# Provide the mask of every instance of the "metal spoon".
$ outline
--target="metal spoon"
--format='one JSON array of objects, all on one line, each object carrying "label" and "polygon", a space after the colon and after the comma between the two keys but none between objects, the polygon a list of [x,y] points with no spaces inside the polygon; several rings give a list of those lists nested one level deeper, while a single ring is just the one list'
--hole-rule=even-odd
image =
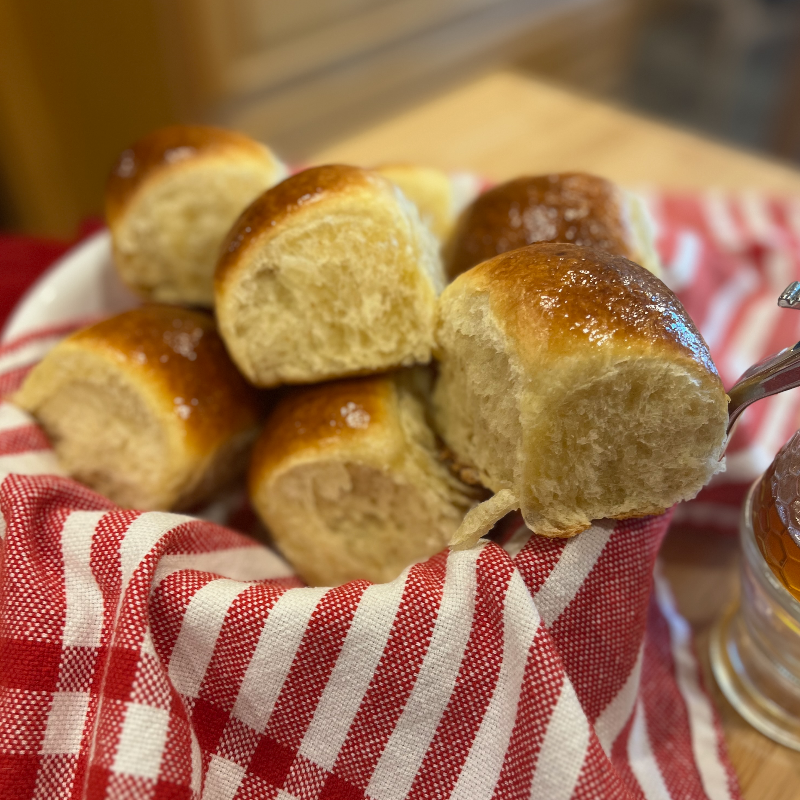
[{"label": "metal spoon", "polygon": [[[727,431],[729,436],[736,421],[746,407],[758,400],[800,386],[800,341],[792,347],[785,349],[762,360],[748,369],[727,393],[729,397]],[[778,300],[778,306],[782,308],[800,309],[800,282],[794,281],[781,294]]]}]

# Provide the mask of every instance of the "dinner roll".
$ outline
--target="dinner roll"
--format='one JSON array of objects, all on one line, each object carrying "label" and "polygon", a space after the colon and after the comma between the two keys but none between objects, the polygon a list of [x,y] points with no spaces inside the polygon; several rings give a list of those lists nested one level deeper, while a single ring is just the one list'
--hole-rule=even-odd
[{"label": "dinner roll", "polygon": [[381,583],[395,578],[406,566],[435,554],[446,546],[472,501],[474,492],[453,477],[437,456],[436,440],[425,419],[423,375],[416,371],[349,380],[291,390],[273,410],[254,450],[249,477],[250,496],[254,506],[271,533],[277,546],[305,581],[313,585],[335,585],[358,578]]},{"label": "dinner roll", "polygon": [[417,211],[392,182],[373,172],[351,166],[331,165],[309,169],[290,178],[260,196],[240,217],[227,237],[216,273],[216,311],[221,333],[232,356],[244,375],[255,385],[267,387],[285,383],[308,383],[430,361],[435,303],[444,281],[435,238],[420,220]]},{"label": "dinner roll", "polygon": [[617,187],[606,179],[583,173],[561,173],[532,177],[522,177],[500,185],[481,195],[463,212],[449,249],[448,270],[451,279],[475,265],[496,255],[540,241],[561,242],[592,247],[628,258],[660,276],[660,263],[653,245],[649,217],[642,203],[636,196]]},{"label": "dinner roll", "polygon": [[114,261],[123,281],[145,298],[158,301],[211,306],[213,302],[213,275],[221,242],[238,215],[255,197],[287,176],[286,168],[267,147],[239,133],[206,126],[175,125],[150,133],[121,154],[110,175],[106,193],[106,214],[113,241]]},{"label": "dinner roll", "polygon": [[421,220],[428,226],[440,242],[445,242],[451,234],[458,215],[468,203],[472,201],[477,193],[477,181],[464,180],[462,175],[452,176],[441,170],[429,167],[402,163],[382,165],[374,169],[398,186],[407,198],[415,204],[419,212]]},{"label": "dinner roll", "polygon": [[99,322],[64,339],[31,371],[14,401],[35,416],[46,431],[65,472],[121,505],[142,510],[189,508],[244,474],[249,448],[257,434],[260,414],[257,393],[243,380],[228,357],[209,315],[168,306],[145,306]]},{"label": "dinner roll", "polygon": [[680,500],[692,498],[721,466],[727,419],[727,398],[705,343],[677,298],[658,278],[627,259],[606,252],[565,244],[541,243],[496,256],[463,274],[446,289],[440,300],[437,324],[437,356],[440,360],[440,377],[434,391],[434,414],[441,435],[460,460],[474,465],[483,483],[496,492],[505,489],[513,492],[529,527],[544,536],[570,536],[586,529],[594,519],[632,517],[659,513]]}]

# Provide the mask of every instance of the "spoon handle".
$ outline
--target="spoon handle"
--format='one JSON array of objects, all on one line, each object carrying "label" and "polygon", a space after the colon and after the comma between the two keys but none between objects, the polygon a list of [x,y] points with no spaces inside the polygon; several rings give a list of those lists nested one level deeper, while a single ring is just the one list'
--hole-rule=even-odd
[{"label": "spoon handle", "polygon": [[[785,349],[762,360],[748,369],[728,392],[729,399],[728,412],[728,435],[734,424],[746,407],[758,400],[800,386],[800,341],[792,347]],[[780,308],[800,309],[800,282],[795,281],[784,290],[777,301]]]},{"label": "spoon handle", "polygon": [[750,368],[728,392],[730,400],[728,406],[728,434],[732,429],[734,424],[746,407],[758,400],[800,386],[800,341],[793,346],[768,357]]}]

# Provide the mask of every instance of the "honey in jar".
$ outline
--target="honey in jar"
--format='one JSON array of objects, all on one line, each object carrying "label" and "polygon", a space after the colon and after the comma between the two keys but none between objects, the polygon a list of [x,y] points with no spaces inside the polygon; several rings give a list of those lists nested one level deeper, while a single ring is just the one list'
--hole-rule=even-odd
[{"label": "honey in jar", "polygon": [[782,448],[756,488],[752,503],[752,522],[754,537],[761,553],[777,579],[796,600],[800,601],[800,432]]}]

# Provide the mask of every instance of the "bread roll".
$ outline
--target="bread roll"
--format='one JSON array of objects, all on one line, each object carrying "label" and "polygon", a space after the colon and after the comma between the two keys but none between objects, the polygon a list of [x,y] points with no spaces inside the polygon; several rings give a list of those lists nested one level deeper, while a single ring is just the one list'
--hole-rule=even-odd
[{"label": "bread roll", "polygon": [[260,196],[239,218],[227,238],[216,272],[216,310],[220,331],[235,362],[253,385],[268,387],[284,383],[308,383],[430,361],[435,303],[444,281],[435,239],[419,218],[417,210],[390,181],[373,172],[351,166],[333,165],[309,169],[292,177]]},{"label": "bread roll", "polygon": [[532,177],[521,177],[498,186],[482,194],[463,212],[449,249],[448,270],[451,279],[477,264],[499,254],[540,241],[561,242],[591,247],[624,256],[660,276],[660,263],[652,242],[652,234],[646,209],[636,196],[620,189],[606,179],[583,173],[561,173]]},{"label": "bread roll", "polygon": [[477,182],[464,180],[438,169],[410,164],[387,164],[375,168],[375,171],[387,178],[399,187],[406,197],[416,205],[421,219],[432,231],[440,243],[447,241],[452,233],[457,217],[466,205],[473,200],[477,191]]},{"label": "bread roll", "polygon": [[284,178],[288,171],[268,148],[238,133],[211,127],[178,125],[158,130],[146,136],[121,154],[109,177],[106,194],[106,216],[112,235],[115,265],[123,281],[145,298],[162,302],[211,306],[213,302],[213,274],[222,240],[241,211],[259,194]]},{"label": "bread roll", "polygon": [[571,536],[587,528],[593,519],[633,517],[658,513],[680,500],[691,498],[720,469],[727,421],[727,398],[705,343],[676,297],[651,273],[622,257],[574,245],[546,243],[529,246],[490,259],[457,278],[443,293],[438,310],[436,355],[440,360],[440,376],[434,392],[434,417],[445,442],[462,462],[474,465],[483,483],[493,491],[510,490],[516,497],[528,527],[545,536]]},{"label": "bread roll", "polygon": [[357,578],[381,583],[395,578],[407,565],[429,557],[445,547],[471,503],[474,493],[455,479],[437,457],[435,437],[426,423],[421,376],[414,372],[334,382],[291,391],[276,405],[255,447],[249,477],[250,499],[272,534],[276,544],[300,575],[311,585],[335,585]]},{"label": "bread roll", "polygon": [[147,306],[118,315],[82,330],[61,341],[30,373],[14,401],[36,417],[48,434],[65,472],[123,506],[145,510],[189,508],[243,475],[250,446],[257,435],[260,414],[257,394],[242,378],[231,363],[209,315],[168,306]]}]

